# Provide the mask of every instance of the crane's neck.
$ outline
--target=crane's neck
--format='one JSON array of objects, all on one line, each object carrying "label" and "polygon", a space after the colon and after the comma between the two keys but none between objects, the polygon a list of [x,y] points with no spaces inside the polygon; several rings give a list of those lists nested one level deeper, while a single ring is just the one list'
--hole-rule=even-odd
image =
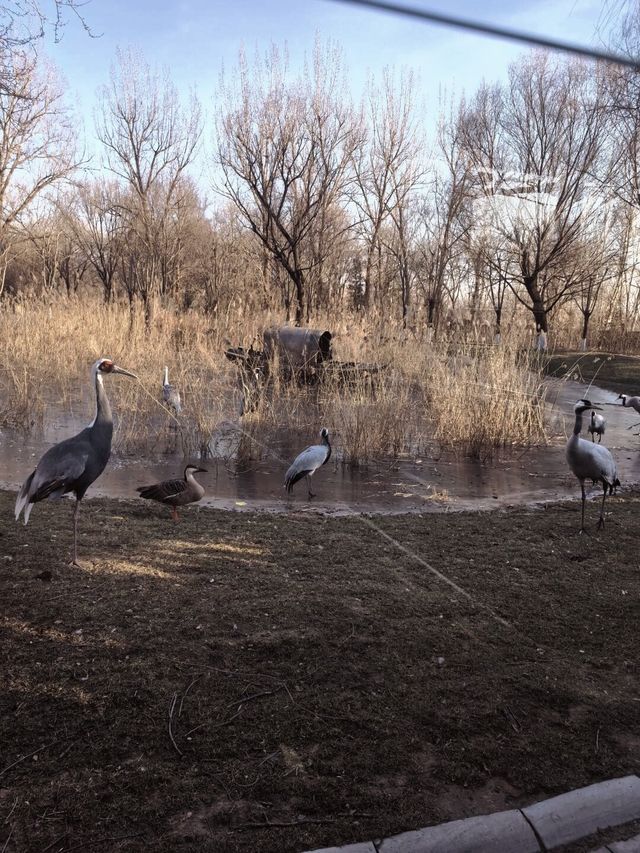
[{"label": "crane's neck", "polygon": [[95,368],[93,374],[96,396],[96,414],[93,421],[90,425],[91,428],[106,427],[111,428],[113,423],[112,413],[109,401],[104,388],[102,375]]},{"label": "crane's neck", "polygon": [[576,411],[575,416],[575,422],[573,432],[573,436],[579,436],[581,432],[582,428],[583,420],[583,411]]},{"label": "crane's neck", "polygon": [[168,371],[168,367],[164,366],[164,372],[163,385],[165,385],[165,386],[169,384]]},{"label": "crane's neck", "polygon": [[327,447],[327,454],[323,464],[325,464],[330,460],[332,450],[330,442],[328,436],[323,436],[322,441],[323,445]]}]

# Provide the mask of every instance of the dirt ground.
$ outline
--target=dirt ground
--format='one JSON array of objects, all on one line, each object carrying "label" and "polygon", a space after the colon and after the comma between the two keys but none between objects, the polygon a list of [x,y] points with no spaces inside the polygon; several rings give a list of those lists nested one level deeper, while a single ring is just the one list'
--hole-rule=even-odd
[{"label": "dirt ground", "polygon": [[638,771],[640,764],[640,695],[638,667],[640,495],[612,498],[605,530],[596,532],[597,504],[588,504],[589,535],[579,536],[579,501],[532,509],[366,518],[238,513],[191,509],[177,525],[161,509],[142,503],[86,499],[80,514],[82,570],[67,565],[71,534],[71,502],[37,505],[27,528],[12,522],[13,494],[0,493],[0,845],[1,853],[91,851],[194,851],[283,853],[384,836],[446,820],[525,804],[596,781]]}]

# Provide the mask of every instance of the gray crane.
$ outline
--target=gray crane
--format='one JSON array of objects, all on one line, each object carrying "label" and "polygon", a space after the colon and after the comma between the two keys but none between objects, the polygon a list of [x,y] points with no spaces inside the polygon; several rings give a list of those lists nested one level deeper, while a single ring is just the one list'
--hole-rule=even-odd
[{"label": "gray crane", "polygon": [[99,358],[92,367],[91,375],[96,395],[96,414],[92,423],[78,434],[53,446],[42,456],[35,469],[24,482],[16,500],[15,511],[16,521],[24,510],[24,525],[28,522],[33,505],[46,498],[55,499],[73,491],[76,499],[73,515],[73,565],[79,565],[77,561],[77,527],[79,503],[90,485],[101,475],[110,457],[113,428],[113,420],[109,401],[103,386],[103,375],[120,374],[137,379],[136,375],[116,365],[111,359]]},{"label": "gray crane", "polygon": [[310,478],[316,470],[328,462],[331,455],[331,448],[328,429],[323,427],[320,432],[321,444],[309,446],[298,455],[286,472],[284,484],[287,492],[291,493],[294,484],[304,477],[307,477],[308,493],[309,499],[315,496],[311,491]]},{"label": "gray crane", "polygon": [[196,481],[193,475],[198,472],[207,473],[207,469],[190,464],[185,467],[183,479],[172,479],[148,486],[138,487],[137,491],[143,499],[153,500],[172,507],[172,518],[178,522],[179,518],[176,507],[199,501],[205,495],[205,490],[201,484]]},{"label": "gray crane", "polygon": [[[640,397],[636,396],[632,396],[630,397],[624,394],[619,394],[618,399],[622,400],[621,406],[626,407],[633,408],[636,412],[640,414]],[[640,422],[630,426],[626,428],[631,429],[640,426]]]},{"label": "gray crane", "polygon": [[599,438],[598,443],[600,443],[603,435],[605,434],[606,424],[605,418],[592,410],[589,424],[587,429],[591,436],[592,442],[595,441],[594,434],[598,434]]},{"label": "gray crane", "polygon": [[577,401],[574,407],[575,421],[573,432],[566,445],[566,456],[570,469],[580,482],[582,495],[582,516],[580,533],[584,532],[585,499],[585,479],[590,479],[595,483],[600,482],[603,486],[603,498],[598,525],[600,529],[604,524],[604,509],[607,492],[611,495],[620,483],[617,476],[616,464],[610,451],[602,445],[580,438],[583,412],[589,409],[600,409],[588,400],[582,399]]},{"label": "gray crane", "polygon": [[179,390],[174,386],[169,383],[168,372],[168,367],[164,366],[163,387],[163,400],[168,407],[174,411],[176,415],[180,414],[182,410],[181,398]]}]

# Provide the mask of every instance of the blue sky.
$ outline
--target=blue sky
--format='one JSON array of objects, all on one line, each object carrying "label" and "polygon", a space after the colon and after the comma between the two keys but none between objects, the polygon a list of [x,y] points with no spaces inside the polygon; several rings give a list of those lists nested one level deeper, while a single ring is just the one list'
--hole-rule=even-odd
[{"label": "blue sky", "polygon": [[[94,135],[92,118],[96,89],[107,81],[117,47],[135,46],[141,50],[149,63],[169,66],[174,83],[184,92],[194,85],[205,109],[211,111],[221,66],[232,67],[242,46],[251,55],[256,48],[265,49],[272,42],[287,44],[293,65],[311,50],[316,35],[337,40],[343,47],[353,94],[358,95],[369,72],[378,73],[386,66],[409,67],[416,71],[427,112],[435,119],[440,88],[455,93],[472,92],[481,80],[505,79],[509,63],[523,52],[523,46],[324,0],[93,0],[85,8],[86,19],[99,38],[91,39],[72,21],[59,44],[47,45],[49,55],[64,74],[72,96],[86,120],[88,136]],[[597,29],[605,3],[592,0],[486,0],[481,9],[471,0],[426,0],[424,5],[435,10],[488,21],[600,47]]]}]

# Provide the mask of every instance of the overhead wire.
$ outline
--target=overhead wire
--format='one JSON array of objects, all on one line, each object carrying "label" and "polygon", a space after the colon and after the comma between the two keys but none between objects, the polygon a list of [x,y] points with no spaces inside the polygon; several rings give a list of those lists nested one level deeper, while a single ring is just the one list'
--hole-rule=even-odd
[{"label": "overhead wire", "polygon": [[636,70],[640,70],[640,58],[625,55],[578,44],[485,22],[452,15],[385,0],[332,0],[339,3],[360,6],[441,25],[462,29],[563,52],[630,68]]}]

